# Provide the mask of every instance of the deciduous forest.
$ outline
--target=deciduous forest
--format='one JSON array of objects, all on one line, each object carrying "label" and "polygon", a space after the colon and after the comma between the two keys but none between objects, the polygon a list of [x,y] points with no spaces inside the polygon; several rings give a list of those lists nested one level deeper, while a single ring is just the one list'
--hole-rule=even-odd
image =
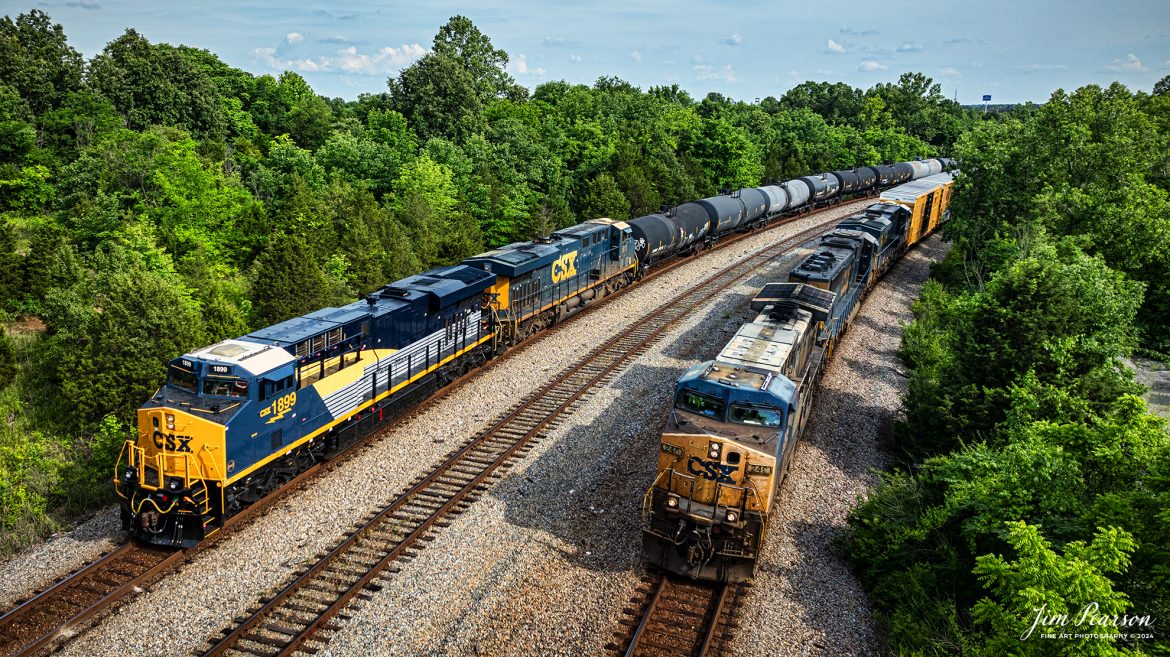
[{"label": "deciduous forest", "polygon": [[211,52],[149,41],[130,29],[87,62],[70,44],[63,29],[38,9],[0,21],[0,307],[11,322],[0,343],[0,471],[0,550],[12,550],[55,528],[68,515],[109,499],[112,462],[131,429],[133,410],[161,384],[166,361],[185,351],[332,304],[349,302],[394,280],[501,245],[601,216],[628,218],[720,191],[793,175],[947,151],[972,120],[927,78],[914,73],[864,92],[843,84],[805,83],[782,96],[747,105],[712,93],[698,102],[676,86],[640,90],[617,78],[601,78],[592,86],[553,82],[525,90],[505,71],[509,57],[464,17],[453,17],[436,35],[430,52],[388,82],[387,92],[348,101],[320,97],[294,72],[258,76],[228,66]]},{"label": "deciduous forest", "polygon": [[1041,608],[1046,615],[1067,614],[1069,633],[1150,632],[1145,626],[1073,625],[1088,605],[1094,617],[1147,616],[1162,627],[1170,616],[1170,440],[1164,420],[1149,413],[1129,368],[1119,360],[1141,350],[1163,359],[1170,340],[1170,205],[1167,198],[1170,132],[1169,77],[1150,94],[1131,92],[1119,85],[1055,93],[1044,106],[1023,108],[973,127],[954,146],[963,171],[956,183],[952,220],[942,231],[955,244],[947,259],[936,265],[903,338],[901,356],[910,368],[904,418],[891,436],[895,464],[876,491],[854,510],[845,547],[886,628],[892,653],[911,655],[1101,655],[1166,654],[1164,642],[1102,639],[1042,640],[1043,626],[1022,642]]},{"label": "deciduous forest", "polygon": [[926,288],[901,344],[909,381],[904,417],[891,434],[892,469],[854,511],[841,543],[884,625],[891,652],[910,655],[1125,654],[1133,647],[1110,641],[1020,642],[1035,606],[1070,614],[1095,601],[1103,614],[1139,612],[1170,623],[1170,441],[1163,421],[1149,414],[1123,358],[1139,351],[1165,360],[1170,341],[1170,77],[1148,92],[1090,86],[985,117],[944,98],[931,78],[913,72],[863,91],[843,83],[809,82],[751,104],[712,93],[698,100],[677,86],[640,89],[617,78],[600,78],[591,86],[555,81],[524,89],[507,72],[508,56],[463,16],[441,26],[428,53],[387,81],[386,92],[347,100],[318,96],[299,74],[255,75],[227,65],[210,51],[150,41],[130,28],[87,61],[46,13],[34,10],[0,20],[0,548],[0,555],[28,545],[110,499],[112,466],[123,440],[132,435],[133,410],[162,383],[166,361],[186,351],[326,306],[349,302],[398,278],[595,217],[629,218],[728,189],[863,164],[947,154],[961,161],[951,220],[943,232],[955,245]]}]

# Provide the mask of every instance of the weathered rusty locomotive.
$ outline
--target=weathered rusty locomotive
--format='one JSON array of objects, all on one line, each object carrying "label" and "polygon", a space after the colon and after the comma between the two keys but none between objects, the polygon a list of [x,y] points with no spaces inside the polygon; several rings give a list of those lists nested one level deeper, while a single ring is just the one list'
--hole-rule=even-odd
[{"label": "weathered rusty locomotive", "polygon": [[845,331],[872,284],[908,249],[947,219],[952,182],[949,174],[939,172],[885,191],[881,200],[821,237],[817,249],[790,272],[788,282],[767,284],[751,302],[752,319],[743,325],[714,360],[692,366],[675,384],[674,403],[661,436],[656,477],[643,499],[643,541],[648,561],[664,569],[696,579],[742,581],[753,575],[770,518],[782,502],[777,495],[809,415],[816,381],[839,336]]}]

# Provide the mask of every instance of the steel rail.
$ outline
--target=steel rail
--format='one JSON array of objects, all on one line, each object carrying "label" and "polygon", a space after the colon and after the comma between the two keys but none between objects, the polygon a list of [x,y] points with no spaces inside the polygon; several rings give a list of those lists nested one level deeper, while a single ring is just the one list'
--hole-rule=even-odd
[{"label": "steel rail", "polygon": [[[555,379],[527,397],[486,430],[460,448],[341,541],[304,572],[221,636],[203,655],[210,657],[237,651],[281,657],[292,654],[324,628],[332,628],[331,622],[360,592],[378,578],[390,564],[405,555],[443,519],[485,488],[488,480],[530,447],[545,429],[571,411],[577,402],[609,381],[611,377],[652,346],[665,331],[696,308],[710,300],[715,292],[725,289],[754,274],[758,267],[822,232],[824,225],[818,225],[755,252],[744,261],[733,263],[647,313],[623,333],[610,338],[557,375]],[[382,534],[395,535],[395,528],[386,529],[387,522],[412,505],[423,510],[415,515],[427,514],[407,531],[377,548],[377,563],[368,564],[370,548],[364,539]],[[490,463],[468,458],[485,445],[501,439],[508,444]],[[461,475],[472,477],[455,490],[432,490],[433,485],[458,468]],[[353,563],[343,563],[359,545],[366,551],[367,559],[355,558],[365,570],[359,576]],[[418,504],[418,496],[425,492],[443,503]],[[327,602],[307,597],[310,591],[322,592],[331,597]],[[242,643],[263,644],[276,650],[267,653]],[[281,635],[283,639],[267,635],[265,631]]]},{"label": "steel rail", "polygon": [[[606,302],[642,285],[625,286],[572,314],[553,326],[511,347],[480,366],[440,388],[383,426],[372,430],[368,436],[356,441],[324,462],[313,465],[275,492],[228,519],[223,529],[193,548],[174,551],[170,556],[139,574],[133,575],[93,601],[54,615],[65,620],[39,631],[32,639],[22,639],[23,632],[13,631],[22,620],[51,607],[56,599],[66,597],[89,577],[134,550],[143,548],[132,543],[124,543],[12,607],[0,615],[0,655],[7,657],[32,657],[53,644],[70,638],[83,624],[116,605],[130,594],[138,592],[181,562],[192,558],[197,552],[221,539],[228,531],[301,488],[324,472],[343,463],[362,447],[380,440],[394,428],[455,391],[471,379],[512,358],[526,347],[546,338],[578,316],[594,311]],[[846,203],[775,220],[757,229],[724,237],[710,249],[685,256],[674,256],[650,270],[639,283],[645,283],[707,255],[732,246],[745,239],[777,229],[794,221],[850,205]],[[871,199],[859,199],[851,203],[860,206]]]}]

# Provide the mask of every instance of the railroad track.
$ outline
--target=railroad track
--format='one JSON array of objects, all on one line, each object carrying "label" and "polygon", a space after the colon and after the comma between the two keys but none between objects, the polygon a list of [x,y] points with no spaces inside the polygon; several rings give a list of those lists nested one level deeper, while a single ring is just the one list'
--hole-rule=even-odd
[{"label": "railroad track", "polygon": [[678,579],[661,574],[644,580],[637,608],[626,608],[625,613],[635,619],[628,623],[630,629],[621,645],[610,644],[609,648],[616,655],[627,657],[711,657],[723,653],[735,626],[733,617],[744,589],[744,585],[706,582]]},{"label": "railroad track", "polygon": [[[229,519],[223,530],[194,548],[164,553],[133,544],[124,544],[15,605],[0,616],[0,657],[32,657],[69,639],[129,596],[142,590],[179,564],[193,557],[195,553],[215,543],[234,528],[310,482],[325,471],[338,466],[361,447],[379,439],[398,423],[420,412],[457,389],[461,384],[512,357],[525,346],[532,344],[561,329],[565,324],[559,323],[550,329],[521,343],[445,387],[402,414],[398,420],[389,420],[366,438],[355,442],[343,453],[303,473],[279,491]],[[645,277],[647,281],[692,261],[692,257],[679,257],[661,264]],[[798,243],[823,230],[833,219],[786,240],[780,244]],[[758,233],[757,231],[734,236],[719,243],[712,251],[727,248]],[[807,215],[774,222],[761,230],[772,230]],[[604,303],[590,305],[572,316],[589,313]],[[621,289],[605,299],[611,299],[641,286]],[[812,213],[829,211],[842,206],[832,206]],[[859,207],[872,199],[863,199],[855,202]]]},{"label": "railroad track", "polygon": [[32,655],[60,637],[68,636],[72,629],[83,624],[106,606],[132,592],[137,587],[151,580],[158,574],[172,567],[183,554],[172,551],[124,543],[94,562],[71,574],[0,616],[0,655]]},{"label": "railroad track", "polygon": [[821,233],[824,227],[818,226],[748,256],[649,312],[625,332],[601,344],[493,422],[492,426],[458,448],[379,511],[357,524],[349,535],[270,597],[263,600],[213,641],[203,656],[250,655],[261,657],[282,657],[299,652],[317,654],[337,627],[333,622],[355,598],[366,599],[381,588],[385,578],[398,570],[396,563],[412,558],[460,513],[468,508],[506,469],[522,457],[592,394],[604,387],[645,351],[651,348],[670,327],[725,289],[754,274],[765,263]]}]

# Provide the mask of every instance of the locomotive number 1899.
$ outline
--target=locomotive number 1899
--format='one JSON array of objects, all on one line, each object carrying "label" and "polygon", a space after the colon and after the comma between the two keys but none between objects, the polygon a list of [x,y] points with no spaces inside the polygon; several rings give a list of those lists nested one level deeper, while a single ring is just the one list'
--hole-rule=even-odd
[{"label": "locomotive number 1899", "polygon": [[268,406],[261,410],[259,414],[261,418],[272,416],[268,419],[267,424],[271,424],[281,419],[289,410],[295,406],[296,400],[296,392],[294,391],[275,400]]}]

